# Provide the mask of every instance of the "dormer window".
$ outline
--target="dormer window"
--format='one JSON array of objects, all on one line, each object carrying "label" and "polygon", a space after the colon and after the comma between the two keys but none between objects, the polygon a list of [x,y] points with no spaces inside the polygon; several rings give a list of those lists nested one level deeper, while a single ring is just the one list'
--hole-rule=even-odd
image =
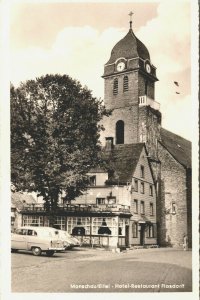
[{"label": "dormer window", "polygon": [[124,92],[128,91],[129,87],[129,81],[128,76],[124,76],[123,81],[123,92]]},{"label": "dormer window", "polygon": [[118,93],[118,80],[119,79],[115,78],[113,84],[113,95],[117,95]]},{"label": "dormer window", "polygon": [[89,179],[89,185],[91,186],[95,186],[96,184],[96,175],[92,175],[94,176],[90,176]]}]

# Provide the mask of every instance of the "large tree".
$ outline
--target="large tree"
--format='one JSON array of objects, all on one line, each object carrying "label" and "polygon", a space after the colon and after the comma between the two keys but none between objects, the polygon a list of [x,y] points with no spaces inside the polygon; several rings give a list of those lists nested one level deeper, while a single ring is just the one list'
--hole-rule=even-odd
[{"label": "large tree", "polygon": [[101,164],[99,137],[100,132],[103,128],[98,124],[103,116],[109,114],[105,109],[101,101],[93,97],[90,90],[80,85],[80,83],[66,75],[47,75],[34,80],[30,80],[23,83],[17,88],[11,85],[11,180],[17,190],[26,191],[35,191],[44,198],[47,209],[52,210],[56,209],[58,204],[59,194],[65,192],[65,200],[71,200],[76,198],[86,187],[88,183],[87,172],[93,167]]}]

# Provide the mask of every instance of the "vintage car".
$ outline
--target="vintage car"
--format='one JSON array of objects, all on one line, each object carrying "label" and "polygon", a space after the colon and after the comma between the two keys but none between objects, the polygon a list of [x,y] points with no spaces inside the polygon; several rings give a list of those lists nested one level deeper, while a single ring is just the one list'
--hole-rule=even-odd
[{"label": "vintage car", "polygon": [[25,250],[32,251],[33,255],[39,256],[42,252],[46,252],[46,256],[51,256],[56,252],[64,251],[65,249],[63,241],[57,237],[56,237],[54,233],[55,229],[48,227],[47,227],[24,226],[16,229],[13,234],[12,232],[11,235],[11,251],[13,252],[17,252],[17,250]]},{"label": "vintage car", "polygon": [[74,247],[80,246],[80,243],[78,239],[70,235],[68,232],[63,230],[55,229],[55,233],[58,237],[60,239],[64,242],[65,249],[70,249]]}]

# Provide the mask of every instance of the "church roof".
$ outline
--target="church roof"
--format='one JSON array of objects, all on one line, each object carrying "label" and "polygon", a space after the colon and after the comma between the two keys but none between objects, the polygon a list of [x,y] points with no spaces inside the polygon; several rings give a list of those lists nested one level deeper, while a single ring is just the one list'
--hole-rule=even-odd
[{"label": "church roof", "polygon": [[163,128],[161,128],[161,143],[171,154],[177,161],[185,167],[187,168],[191,168],[191,142],[167,130]]},{"label": "church roof", "polygon": [[108,163],[109,173],[109,179],[108,181],[112,184],[126,184],[126,183],[131,181],[132,179],[133,174],[137,165],[142,150],[145,144],[141,143],[136,143],[138,144],[124,144],[114,145],[114,148],[110,151],[106,151],[104,152],[104,156]]},{"label": "church roof", "polygon": [[118,58],[123,57],[127,59],[139,57],[145,60],[148,59],[150,60],[150,56],[148,51],[146,47],[135,35],[132,30],[133,29],[130,29],[126,36],[117,43],[113,48],[111,52],[111,55],[109,61],[105,64],[110,64],[115,62]]}]

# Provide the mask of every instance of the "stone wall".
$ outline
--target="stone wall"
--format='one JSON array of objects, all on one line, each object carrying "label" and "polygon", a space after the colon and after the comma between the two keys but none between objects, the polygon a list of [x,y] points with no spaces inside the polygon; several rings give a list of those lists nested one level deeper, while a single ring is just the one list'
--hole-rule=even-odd
[{"label": "stone wall", "polygon": [[[105,117],[101,123],[105,129],[101,134],[100,140],[103,146],[105,146],[105,137],[113,137],[114,144],[116,144],[116,122],[120,120],[124,121],[124,143],[126,144],[137,143],[139,138],[138,137],[138,101],[139,97],[138,92],[138,71],[132,72],[130,73],[126,73],[116,76],[112,76],[105,78],[105,86],[104,84],[105,92],[105,98],[104,102],[107,109],[113,109],[111,117]],[[125,75],[128,76],[129,82],[128,87],[129,85],[128,91],[123,92],[123,79]],[[113,83],[115,78],[118,78],[118,93],[115,95],[113,95]]]},{"label": "stone wall", "polygon": [[130,107],[126,107],[122,109],[115,109],[112,113],[112,115],[108,117],[104,117],[102,124],[104,126],[105,130],[101,132],[100,143],[101,141],[102,146],[105,146],[106,138],[107,137],[113,137],[113,144],[116,144],[116,122],[120,120],[124,121],[124,143],[126,144],[137,143],[138,141],[138,133],[137,135],[138,129],[138,112],[137,114],[138,106],[136,105]]},{"label": "stone wall", "polygon": [[[132,73],[127,73],[115,76],[112,76],[105,79],[104,92],[104,98],[105,104],[107,109],[120,108],[130,105],[137,104],[138,102],[138,73],[136,72],[130,72]],[[118,80],[118,93],[115,95],[113,95],[113,83],[115,78],[119,79]],[[124,92],[123,89],[123,79],[125,75],[128,76],[128,90]]]},{"label": "stone wall", "polygon": [[186,172],[185,168],[178,162],[174,159],[172,155],[158,142],[158,156],[161,162],[161,175],[159,187],[159,196],[157,206],[157,215],[159,235],[159,242],[161,246],[182,247],[184,234],[189,234],[188,227],[188,210],[187,197],[186,180],[187,182]]},{"label": "stone wall", "polygon": [[161,113],[158,111],[156,111],[149,106],[142,106],[140,107],[139,108],[139,122],[138,126],[139,130],[139,134],[140,142],[145,142],[146,144],[147,149],[148,153],[152,158],[156,159],[157,157],[157,142],[160,138],[161,117]]}]

